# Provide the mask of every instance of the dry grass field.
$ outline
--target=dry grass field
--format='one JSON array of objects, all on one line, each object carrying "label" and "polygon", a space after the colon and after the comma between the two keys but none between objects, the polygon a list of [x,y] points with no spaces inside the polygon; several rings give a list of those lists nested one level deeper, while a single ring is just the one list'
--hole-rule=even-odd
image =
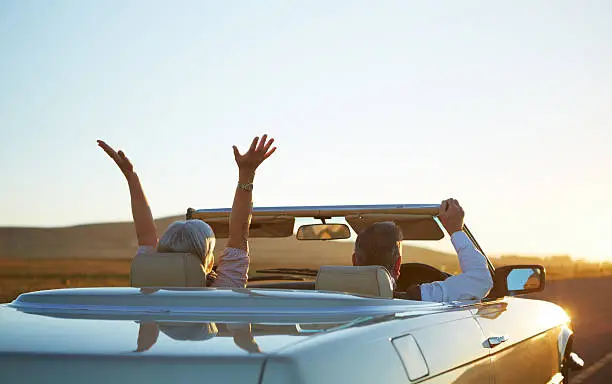
[{"label": "dry grass field", "polygon": [[[136,249],[132,223],[109,223],[63,228],[0,228],[0,302],[10,301],[21,293],[36,290],[69,287],[128,286],[130,261]],[[317,268],[322,265],[339,264],[349,264],[353,245],[348,242],[299,242],[293,238],[265,239],[251,240],[251,276],[257,269],[275,267],[290,267]],[[496,265],[519,264],[543,264],[547,269],[549,279],[558,279],[612,275],[612,263],[601,265],[574,261],[568,257],[532,258],[506,256],[492,260]],[[428,249],[406,246],[404,254],[409,261],[424,262],[451,273],[457,273],[459,269],[456,256]],[[157,225],[161,232],[176,217],[158,220]],[[217,252],[224,247],[224,241],[219,240],[216,248]]]},{"label": "dry grass field", "polygon": [[[69,287],[129,286],[129,271],[131,258],[136,248],[131,246],[130,249],[116,252],[129,256],[112,258],[76,257],[25,257],[0,258],[0,302],[10,301],[22,292],[45,289]],[[290,267],[317,268],[321,265],[350,263],[352,244],[336,242],[301,242],[291,239],[255,239],[251,241],[251,276],[257,269],[277,267]],[[414,248],[406,251],[424,260],[440,259],[444,269],[452,272],[458,268],[456,261],[449,255],[421,248]],[[221,250],[225,243],[219,240],[216,249]],[[102,253],[110,255],[111,251],[106,250]],[[72,256],[77,251],[71,251]],[[84,251],[84,255],[91,251]]]}]

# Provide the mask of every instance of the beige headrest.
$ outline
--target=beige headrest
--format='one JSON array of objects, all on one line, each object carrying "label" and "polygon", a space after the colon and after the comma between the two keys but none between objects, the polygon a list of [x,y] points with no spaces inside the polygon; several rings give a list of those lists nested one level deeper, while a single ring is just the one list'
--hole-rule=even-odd
[{"label": "beige headrest", "polygon": [[206,287],[206,273],[199,257],[193,254],[185,253],[148,253],[138,255],[132,260],[130,275],[130,283],[132,287]]},{"label": "beige headrest", "polygon": [[317,290],[344,292],[372,296],[388,298],[393,298],[393,286],[392,279],[387,270],[381,266],[322,266],[318,273],[315,288]]}]

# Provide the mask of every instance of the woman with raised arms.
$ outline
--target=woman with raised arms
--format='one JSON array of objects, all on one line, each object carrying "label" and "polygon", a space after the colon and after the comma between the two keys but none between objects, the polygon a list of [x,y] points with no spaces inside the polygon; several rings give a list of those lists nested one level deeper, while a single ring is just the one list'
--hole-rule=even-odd
[{"label": "woman with raised arms", "polygon": [[264,135],[260,140],[258,136],[254,138],[249,149],[245,154],[241,154],[235,145],[233,149],[238,169],[238,181],[229,220],[229,236],[227,244],[219,260],[216,272],[212,270],[214,260],[213,251],[215,244],[215,238],[212,228],[202,220],[182,220],[172,223],[158,240],[155,222],[137,174],[131,162],[121,150],[117,152],[102,140],[98,140],[98,144],[115,162],[127,180],[130,192],[132,213],[139,246],[136,254],[143,254],[155,252],[166,252],[193,253],[200,257],[207,274],[207,286],[218,287],[246,287],[249,264],[248,243],[249,230],[252,214],[252,192],[255,173],[260,164],[275,152],[276,148],[271,146],[275,140]]}]

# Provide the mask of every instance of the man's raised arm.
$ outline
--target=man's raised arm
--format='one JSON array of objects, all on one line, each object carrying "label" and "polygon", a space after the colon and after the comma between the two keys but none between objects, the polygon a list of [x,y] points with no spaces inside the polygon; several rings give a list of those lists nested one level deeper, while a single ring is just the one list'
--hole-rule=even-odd
[{"label": "man's raised arm", "polygon": [[442,202],[438,216],[441,222],[451,237],[452,243],[457,253],[462,273],[458,275],[450,277],[443,281],[424,284],[420,286],[422,301],[445,302],[463,300],[479,300],[485,297],[492,288],[493,283],[485,256],[478,250],[463,230],[463,224],[464,212],[456,199],[449,199]]}]

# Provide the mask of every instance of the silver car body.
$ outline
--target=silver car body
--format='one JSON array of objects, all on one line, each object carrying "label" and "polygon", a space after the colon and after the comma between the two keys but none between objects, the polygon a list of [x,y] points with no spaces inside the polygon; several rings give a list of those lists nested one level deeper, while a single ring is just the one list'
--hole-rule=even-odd
[{"label": "silver car body", "polygon": [[[43,291],[23,294],[11,303],[0,305],[0,368],[4,382],[121,383],[215,382],[234,383],[398,383],[415,382],[438,383],[559,383],[563,380],[562,365],[571,345],[570,319],[560,307],[551,303],[515,297],[501,297],[469,302],[435,303],[366,297],[346,293],[305,290],[253,288],[237,289],[183,288],[88,288]],[[396,208],[403,212],[433,215],[438,205],[411,205],[407,206],[367,206],[391,214]],[[319,216],[335,215],[339,207],[318,207]],[[342,208],[341,214],[361,212],[365,206]],[[312,207],[303,207],[304,217],[315,217]],[[283,209],[283,213],[298,217],[296,209]]]}]

